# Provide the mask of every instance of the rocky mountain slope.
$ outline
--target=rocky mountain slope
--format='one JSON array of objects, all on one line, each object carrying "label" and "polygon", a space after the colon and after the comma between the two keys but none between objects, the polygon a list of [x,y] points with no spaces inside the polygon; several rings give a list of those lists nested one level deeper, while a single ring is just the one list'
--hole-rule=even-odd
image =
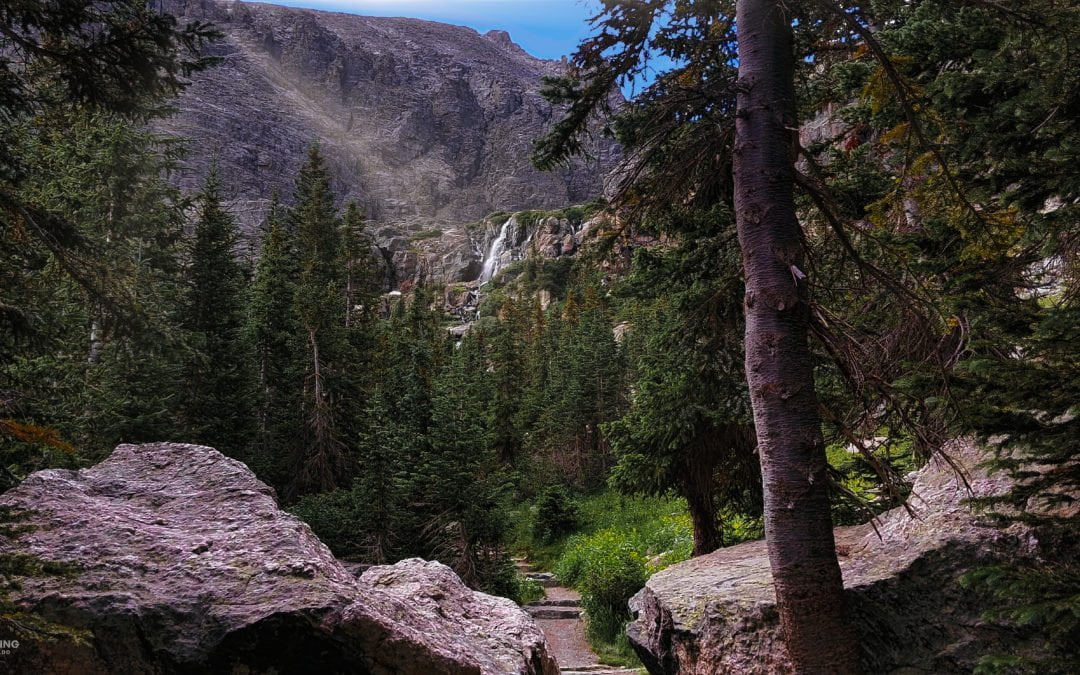
[{"label": "rocky mountain slope", "polygon": [[335,188],[343,200],[356,200],[375,222],[441,226],[475,221],[493,211],[561,207],[590,200],[602,192],[602,180],[616,159],[615,145],[597,140],[594,161],[577,163],[557,173],[538,172],[528,163],[531,141],[543,133],[557,112],[539,95],[542,76],[559,73],[563,64],[530,57],[501,30],[482,35],[469,28],[412,19],[368,17],[221,0],[164,0],[163,7],[183,20],[211,20],[226,36],[210,50],[223,60],[219,66],[196,76],[193,86],[177,101],[178,115],[162,124],[165,130],[192,139],[189,171],[180,178],[186,188],[196,187],[209,164],[216,161],[247,229],[258,223],[275,186],[287,197],[307,147],[317,140],[326,152],[336,178]]},{"label": "rocky mountain slope", "polygon": [[37,472],[0,498],[0,508],[26,513],[31,530],[15,540],[0,539],[0,554],[26,554],[69,566],[70,574],[25,577],[19,587],[7,586],[8,597],[19,610],[53,623],[49,630],[68,635],[54,641],[0,633],[0,640],[22,639],[2,660],[7,672],[38,673],[414,673],[555,675],[559,669],[534,621],[512,601],[472,591],[446,566],[417,559],[371,568],[356,578],[314,535],[308,526],[279,508],[271,488],[257,480],[246,466],[204,446],[159,443],[119,446],[105,462],[82,471],[52,470]]}]

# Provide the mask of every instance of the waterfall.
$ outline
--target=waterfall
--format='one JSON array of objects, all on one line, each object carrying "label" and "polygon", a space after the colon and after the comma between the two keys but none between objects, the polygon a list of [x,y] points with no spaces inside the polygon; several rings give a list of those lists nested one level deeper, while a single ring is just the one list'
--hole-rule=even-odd
[{"label": "waterfall", "polygon": [[497,237],[493,242],[487,255],[484,260],[482,271],[478,282],[482,285],[490,281],[499,268],[499,260],[505,249],[508,230],[513,218],[511,216],[502,226]]},{"label": "waterfall", "polygon": [[529,246],[533,238],[541,226],[537,222],[528,234],[520,249],[522,258],[529,256]]}]

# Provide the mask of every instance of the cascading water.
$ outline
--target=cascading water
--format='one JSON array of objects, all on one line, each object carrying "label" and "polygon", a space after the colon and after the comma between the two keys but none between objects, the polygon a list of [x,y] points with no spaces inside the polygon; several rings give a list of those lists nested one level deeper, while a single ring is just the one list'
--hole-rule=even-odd
[{"label": "cascading water", "polygon": [[484,260],[482,271],[478,280],[481,285],[485,284],[490,281],[499,268],[500,264],[500,259],[506,248],[506,240],[509,228],[513,219],[512,217],[506,220],[501,228],[497,237],[493,242],[487,255]]},{"label": "cascading water", "polygon": [[520,249],[522,253],[522,256],[528,256],[529,246],[532,241],[534,236],[539,229],[539,225],[537,223],[529,232],[525,240]]}]

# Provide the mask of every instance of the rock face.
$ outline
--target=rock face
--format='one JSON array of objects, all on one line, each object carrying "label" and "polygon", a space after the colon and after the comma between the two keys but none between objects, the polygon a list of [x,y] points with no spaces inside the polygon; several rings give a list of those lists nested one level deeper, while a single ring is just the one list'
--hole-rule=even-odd
[{"label": "rock face", "polygon": [[[499,272],[513,263],[534,255],[548,260],[576,254],[579,248],[603,226],[606,217],[602,215],[568,217],[563,211],[526,211],[512,214],[496,213],[466,227],[453,227],[443,230],[386,225],[373,229],[376,257],[381,267],[384,291],[402,290],[420,283],[449,284],[447,292],[451,294],[463,292],[466,285],[473,291],[479,285],[497,277]],[[447,307],[462,305],[448,297]]]},{"label": "rock face", "polygon": [[535,171],[529,160],[531,141],[544,133],[557,114],[539,94],[542,76],[561,73],[563,64],[530,57],[501,30],[482,35],[469,28],[411,19],[371,17],[221,0],[163,0],[163,8],[183,20],[211,20],[226,36],[210,50],[223,61],[218,67],[197,75],[193,86],[176,102],[180,114],[163,124],[165,130],[191,139],[191,171],[180,179],[185,188],[195,188],[211,162],[218,163],[224,184],[234,191],[235,210],[248,231],[260,222],[274,186],[288,197],[308,145],[318,140],[335,175],[335,191],[345,200],[355,200],[379,223],[422,223],[425,228],[471,222],[500,209],[557,208],[588,201],[602,193],[602,179],[618,159],[614,144],[600,140],[592,150],[596,160],[576,163],[557,173]]},{"label": "rock face", "polygon": [[[860,639],[866,673],[971,673],[976,661],[991,649],[1008,650],[1018,637],[979,620],[986,600],[957,582],[963,572],[1002,557],[1023,555],[1014,533],[991,529],[960,502],[970,495],[951,469],[935,461],[917,473],[911,504],[919,517],[913,519],[901,508],[885,513],[877,523],[880,539],[870,524],[836,529],[837,551]],[[761,541],[733,546],[671,567],[654,575],[630,603],[636,618],[628,627],[629,638],[651,673],[710,674],[721,673],[786,673],[792,671],[778,633],[778,619],[765,543]],[[949,451],[966,469],[975,495],[995,494],[1007,489],[1007,479],[998,475],[990,477],[976,467],[981,456],[971,444],[957,442]]]},{"label": "rock face", "polygon": [[272,489],[258,481],[245,466],[207,447],[165,443],[121,446],[103,463],[83,471],[49,470],[34,474],[0,498],[0,505],[31,511],[34,530],[18,538],[16,551],[71,564],[78,569],[71,577],[28,577],[11,597],[19,607],[53,622],[90,633],[85,645],[24,641],[3,660],[12,672],[103,673],[243,672],[396,673],[556,673],[558,669],[532,619],[511,601],[469,591],[448,567],[415,559],[366,570],[359,579],[342,566],[302,522],[279,509]]}]

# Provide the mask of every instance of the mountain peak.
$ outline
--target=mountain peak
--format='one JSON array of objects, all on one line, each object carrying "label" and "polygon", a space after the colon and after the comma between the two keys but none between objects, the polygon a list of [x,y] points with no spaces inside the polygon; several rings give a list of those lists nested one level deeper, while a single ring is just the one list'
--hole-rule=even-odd
[{"label": "mountain peak", "polygon": [[177,103],[179,114],[163,124],[164,130],[192,139],[189,172],[181,180],[183,188],[195,188],[211,161],[218,161],[224,182],[233,190],[245,229],[260,223],[273,187],[288,195],[306,148],[315,141],[323,148],[343,201],[356,201],[374,221],[424,224],[437,227],[475,221],[494,211],[561,207],[590,200],[603,192],[602,180],[616,157],[612,142],[598,141],[595,161],[580,161],[551,174],[534,169],[529,160],[533,140],[546,132],[559,113],[539,94],[542,77],[559,73],[564,66],[528,55],[503,30],[481,34],[470,28],[414,19],[371,17],[253,3],[227,3],[210,0],[167,0],[164,7],[184,21],[195,19],[214,22],[225,38],[210,49],[222,65],[196,76],[193,84]]}]

